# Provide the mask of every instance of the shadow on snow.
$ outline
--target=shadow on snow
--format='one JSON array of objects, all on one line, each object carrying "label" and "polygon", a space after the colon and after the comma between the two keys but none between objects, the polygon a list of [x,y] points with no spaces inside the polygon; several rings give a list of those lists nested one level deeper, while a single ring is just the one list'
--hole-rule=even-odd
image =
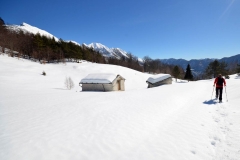
[{"label": "shadow on snow", "polygon": [[202,103],[209,105],[216,104],[217,102],[212,99],[211,100],[205,101]]}]

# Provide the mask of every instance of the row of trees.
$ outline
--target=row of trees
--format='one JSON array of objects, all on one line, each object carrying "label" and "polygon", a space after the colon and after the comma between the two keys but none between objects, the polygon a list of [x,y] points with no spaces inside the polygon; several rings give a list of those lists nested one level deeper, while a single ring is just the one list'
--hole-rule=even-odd
[{"label": "row of trees", "polygon": [[[186,69],[186,72],[182,71],[179,66],[174,66],[172,73],[172,75],[176,78],[176,82],[178,78],[182,78],[187,80],[190,81],[188,80],[193,80],[193,76],[191,70],[189,63]],[[183,74],[185,73],[185,75]],[[184,78],[183,76],[184,75]]]},{"label": "row of trees", "polygon": [[[218,74],[221,74],[227,78],[230,77],[227,75],[234,73],[240,73],[240,64],[236,71],[229,71],[228,66],[225,62],[220,62],[217,60],[212,61],[214,62],[209,63],[209,64],[204,72],[201,76],[202,78],[200,79],[203,79],[217,77]],[[186,69],[185,76],[182,78],[188,80],[194,80],[194,76],[193,76],[190,65],[188,64]],[[178,66],[175,66],[173,69],[172,75],[177,79],[183,77],[179,74],[181,74],[181,72]],[[196,80],[198,78],[196,77],[195,77]]]},{"label": "row of trees", "polygon": [[[143,71],[145,72],[158,74],[159,73],[163,73],[170,74],[172,75],[174,71],[174,67],[176,66],[172,65],[168,65],[161,62],[160,59],[152,59],[148,56],[145,56],[143,59]],[[179,75],[183,75],[184,74],[184,70],[179,66],[177,66],[179,70]]]},{"label": "row of trees", "polygon": [[130,53],[128,53],[128,58],[127,58],[123,56],[119,59],[113,58],[108,58],[108,64],[111,64],[118,65],[130,68],[135,70],[140,71],[142,72],[143,70],[143,68],[139,62],[137,57],[133,55]]},{"label": "row of trees", "polygon": [[208,65],[204,72],[195,77],[193,76],[190,64],[188,64],[186,69],[184,72],[184,69],[179,66],[175,66],[163,64],[159,59],[153,60],[150,57],[146,56],[148,57],[144,57],[144,62],[143,67],[145,72],[156,73],[167,73],[173,75],[173,77],[180,79],[184,79],[189,81],[202,79],[206,79],[210,78],[217,77],[218,74],[221,74],[227,78],[230,77],[227,75],[238,73],[240,76],[240,64],[235,64],[235,68],[233,63],[229,67],[228,64],[225,62],[221,62],[217,60],[215,60]]}]

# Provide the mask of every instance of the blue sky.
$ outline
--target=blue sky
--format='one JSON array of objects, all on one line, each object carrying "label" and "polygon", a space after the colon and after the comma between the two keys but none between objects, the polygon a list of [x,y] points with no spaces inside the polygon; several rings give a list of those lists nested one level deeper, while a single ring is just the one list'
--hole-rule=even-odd
[{"label": "blue sky", "polygon": [[190,59],[213,58],[220,58],[232,56],[240,53],[240,0],[137,0],[91,0],[64,0],[37,0],[7,0],[0,3],[0,17],[8,24],[19,24],[25,22],[31,25],[47,31],[55,36],[64,40],[73,40],[81,44],[84,43],[88,44],[94,42],[101,43],[110,48],[120,48],[141,58],[145,56],[148,56],[154,59],[177,58]]}]

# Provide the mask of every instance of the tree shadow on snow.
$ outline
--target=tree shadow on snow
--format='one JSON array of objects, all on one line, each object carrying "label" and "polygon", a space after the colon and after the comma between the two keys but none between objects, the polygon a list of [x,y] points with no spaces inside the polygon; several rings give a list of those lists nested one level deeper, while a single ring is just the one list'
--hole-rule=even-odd
[{"label": "tree shadow on snow", "polygon": [[216,104],[217,102],[212,99],[211,100],[205,101],[202,103],[209,105]]},{"label": "tree shadow on snow", "polygon": [[67,90],[69,89],[61,88],[53,88],[51,89],[62,90]]}]

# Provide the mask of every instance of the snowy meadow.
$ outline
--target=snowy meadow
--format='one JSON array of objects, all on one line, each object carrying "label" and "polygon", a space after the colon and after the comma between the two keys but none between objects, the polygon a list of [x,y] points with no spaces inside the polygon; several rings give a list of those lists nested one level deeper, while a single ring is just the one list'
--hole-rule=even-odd
[{"label": "snowy meadow", "polygon": [[[151,75],[118,66],[85,62],[77,63],[41,64],[27,60],[9,57],[3,53],[0,57],[0,160],[7,160],[94,160],[201,160],[240,160],[240,154],[240,77],[232,75],[226,80],[227,86],[223,92],[223,103],[218,103],[217,100],[211,99],[213,90],[213,79],[189,82],[173,79],[173,84],[147,89],[146,81]],[[125,84],[125,91],[107,92],[83,92],[79,84],[80,80],[91,73],[110,73],[119,74],[126,79]],[[66,77],[71,77],[75,85],[71,90],[65,89],[64,82]],[[45,72],[46,76],[41,75]]]}]

